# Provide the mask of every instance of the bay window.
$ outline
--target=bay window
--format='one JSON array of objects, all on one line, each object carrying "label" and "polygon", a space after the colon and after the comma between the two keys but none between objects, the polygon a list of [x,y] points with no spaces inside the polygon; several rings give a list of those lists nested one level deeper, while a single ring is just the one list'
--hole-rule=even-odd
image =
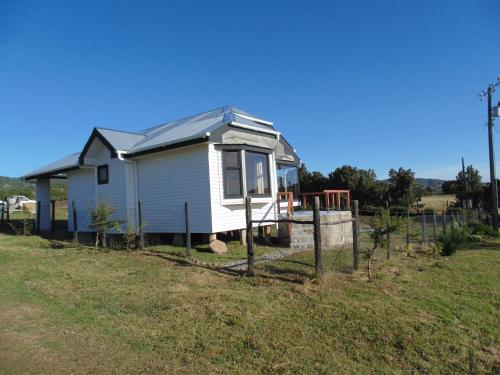
[{"label": "bay window", "polygon": [[270,196],[271,192],[270,190],[269,171],[269,167],[268,154],[259,153],[257,152],[245,151],[245,158],[246,180],[247,194],[250,196]]},{"label": "bay window", "polygon": [[[271,189],[269,167],[269,154],[246,150],[222,150],[224,196],[227,198],[240,198],[244,196],[263,197],[271,197]],[[244,160],[241,159],[244,154]]]},{"label": "bay window", "polygon": [[299,189],[299,178],[298,167],[296,166],[281,165],[277,165],[277,172],[278,192],[293,192],[294,199],[297,199],[300,192]]}]

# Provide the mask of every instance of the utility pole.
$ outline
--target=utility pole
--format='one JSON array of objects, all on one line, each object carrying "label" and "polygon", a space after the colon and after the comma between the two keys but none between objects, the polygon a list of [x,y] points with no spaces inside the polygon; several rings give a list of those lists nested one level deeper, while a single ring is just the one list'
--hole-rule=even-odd
[{"label": "utility pole", "polygon": [[495,83],[488,86],[487,90],[483,91],[480,95],[482,100],[484,100],[484,96],[487,95],[488,107],[488,130],[489,152],[490,174],[490,183],[492,194],[492,222],[494,230],[498,230],[499,225],[498,214],[498,191],[496,178],[495,161],[494,145],[493,134],[493,128],[494,124],[493,121],[492,94],[495,90],[496,86],[500,85],[500,76]]},{"label": "utility pole", "polygon": [[464,187],[466,199],[468,199],[469,198],[467,182],[465,171],[464,157],[461,158],[462,164],[462,175]]}]

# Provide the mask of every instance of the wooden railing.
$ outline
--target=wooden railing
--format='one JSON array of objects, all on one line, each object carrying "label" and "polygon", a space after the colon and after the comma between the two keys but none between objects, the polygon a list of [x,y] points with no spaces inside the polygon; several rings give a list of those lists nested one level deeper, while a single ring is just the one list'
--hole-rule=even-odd
[{"label": "wooden railing", "polygon": [[344,195],[346,199],[345,200],[346,203],[344,208],[348,210],[350,209],[350,190],[328,190],[330,189],[319,192],[313,192],[301,193],[302,197],[302,206],[305,210],[307,206],[307,197],[314,196],[323,197],[325,205],[324,207],[328,210],[329,209],[339,210],[342,209],[341,204],[341,196]]}]

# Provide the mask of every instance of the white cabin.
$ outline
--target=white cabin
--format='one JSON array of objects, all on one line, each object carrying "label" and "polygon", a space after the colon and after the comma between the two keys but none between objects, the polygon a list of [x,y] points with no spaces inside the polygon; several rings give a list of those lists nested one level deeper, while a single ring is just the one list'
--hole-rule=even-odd
[{"label": "white cabin", "polygon": [[[116,209],[114,216],[126,225],[131,224],[139,228],[139,201],[141,208],[145,233],[183,233],[185,229],[184,208],[185,202],[189,203],[189,218],[192,233],[212,234],[245,229],[245,197],[252,196],[252,213],[254,220],[278,219],[277,191],[291,191],[297,200],[299,187],[298,172],[299,158],[291,146],[274,127],[272,123],[230,106],[217,109],[133,133],[100,128],[95,128],[81,151],[32,172],[23,177],[28,180],[36,180],[36,198],[40,203],[40,230],[50,230],[50,178],[67,178],[68,198],[68,231],[91,232],[89,225],[89,211],[100,201],[106,201]],[[73,201],[77,212],[77,229],[73,221]]]}]

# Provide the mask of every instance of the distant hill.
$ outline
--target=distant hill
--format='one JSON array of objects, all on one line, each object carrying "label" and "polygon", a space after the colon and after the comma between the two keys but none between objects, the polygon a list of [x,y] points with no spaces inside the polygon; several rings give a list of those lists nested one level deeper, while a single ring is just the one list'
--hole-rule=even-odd
[{"label": "distant hill", "polygon": [[[12,178],[8,177],[0,176],[0,199],[8,196],[15,195],[23,195],[29,198],[35,198],[35,184],[32,182],[23,181],[22,179],[18,178]],[[67,193],[67,186],[65,180],[51,180],[51,197],[56,200],[65,200]]]},{"label": "distant hill", "polygon": [[420,185],[425,188],[431,187],[433,190],[437,192],[441,192],[441,188],[442,184],[447,180],[428,178],[416,178],[416,183]]}]

